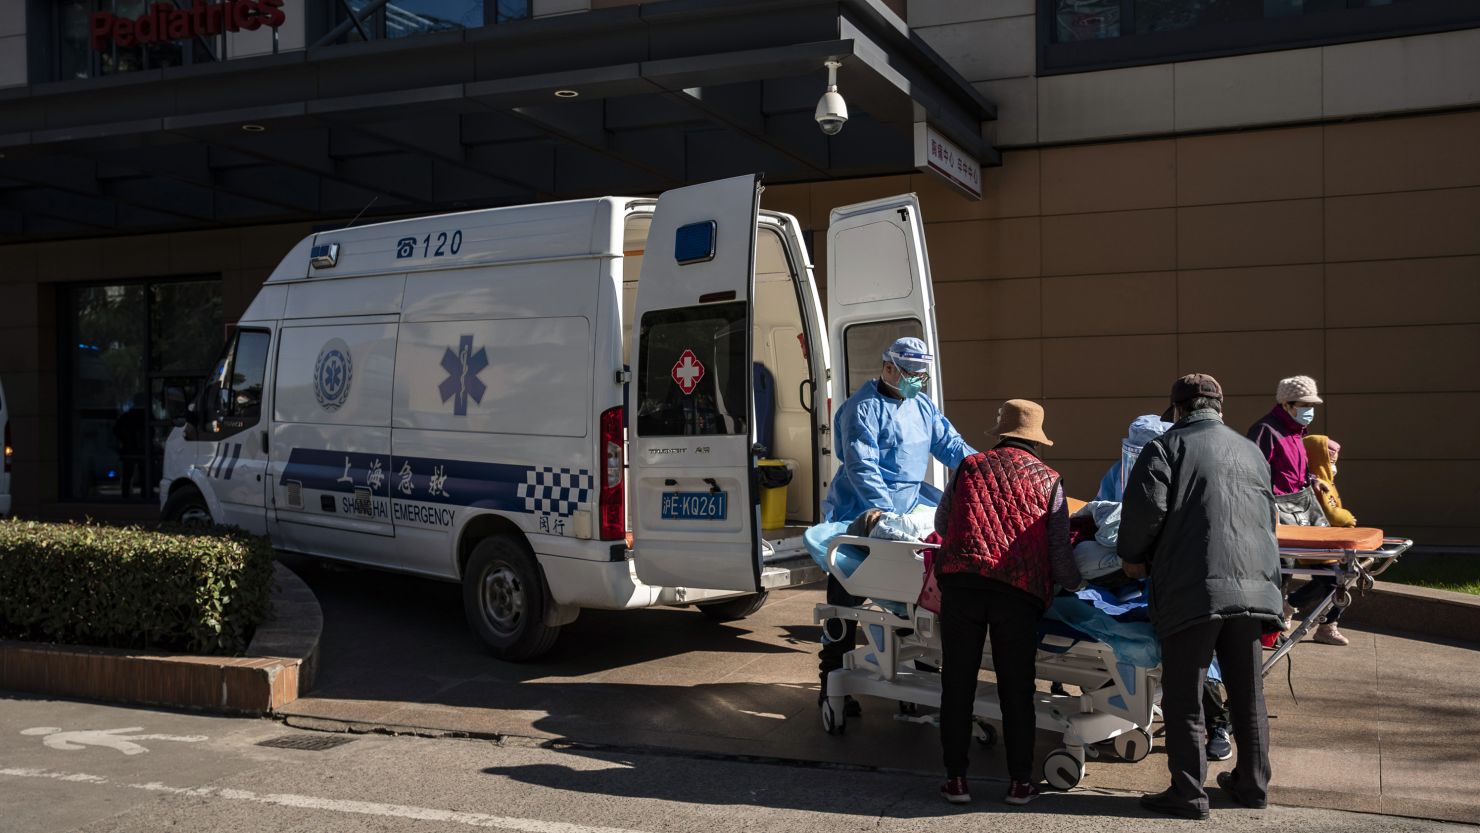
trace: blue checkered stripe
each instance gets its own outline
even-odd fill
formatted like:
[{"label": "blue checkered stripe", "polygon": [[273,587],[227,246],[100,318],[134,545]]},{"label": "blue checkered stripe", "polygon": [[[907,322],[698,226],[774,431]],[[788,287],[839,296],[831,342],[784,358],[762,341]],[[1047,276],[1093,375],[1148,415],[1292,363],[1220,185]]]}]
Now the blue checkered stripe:
[{"label": "blue checkered stripe", "polygon": [[517,487],[517,497],[523,500],[525,511],[540,514],[554,514],[560,516],[569,516],[590,502],[593,489],[593,476],[589,471],[565,468],[537,467],[528,471],[525,476],[525,482]]}]

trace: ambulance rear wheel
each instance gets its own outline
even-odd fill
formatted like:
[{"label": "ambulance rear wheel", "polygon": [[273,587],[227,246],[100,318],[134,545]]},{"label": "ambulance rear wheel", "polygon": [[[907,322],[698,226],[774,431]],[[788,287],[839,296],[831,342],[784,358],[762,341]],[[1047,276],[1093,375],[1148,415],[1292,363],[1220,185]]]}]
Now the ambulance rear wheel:
[{"label": "ambulance rear wheel", "polygon": [[168,496],[160,515],[164,521],[192,527],[207,527],[214,523],[204,496],[193,486],[183,486]]},{"label": "ambulance rear wheel", "polygon": [[721,622],[732,621],[743,619],[759,611],[764,605],[768,598],[769,591],[763,591],[756,594],[737,597],[716,602],[704,603],[697,605],[698,609],[713,620]]},{"label": "ambulance rear wheel", "polygon": [[546,594],[542,574],[534,555],[521,543],[505,537],[493,537],[482,540],[474,549],[464,570],[463,595],[466,617],[470,627],[494,655],[509,662],[536,658],[551,650],[558,636],[559,628],[545,625]]}]

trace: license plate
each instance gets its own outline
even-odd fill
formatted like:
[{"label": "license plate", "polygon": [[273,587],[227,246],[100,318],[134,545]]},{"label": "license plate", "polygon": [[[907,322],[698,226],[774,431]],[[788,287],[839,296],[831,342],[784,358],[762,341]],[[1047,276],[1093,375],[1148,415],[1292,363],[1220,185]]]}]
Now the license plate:
[{"label": "license plate", "polygon": [[665,520],[724,520],[727,516],[727,492],[662,492],[661,518]]}]

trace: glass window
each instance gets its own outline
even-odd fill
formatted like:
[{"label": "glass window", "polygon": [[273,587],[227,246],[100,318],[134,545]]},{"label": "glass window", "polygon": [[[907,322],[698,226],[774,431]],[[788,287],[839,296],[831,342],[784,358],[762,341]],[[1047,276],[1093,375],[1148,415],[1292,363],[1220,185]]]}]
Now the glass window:
[{"label": "glass window", "polygon": [[69,288],[65,296],[63,331],[67,333],[62,366],[68,370],[63,446],[66,480],[63,493],[72,499],[155,501],[165,439],[199,389],[215,345],[193,350],[177,353],[178,331],[191,330],[197,340],[217,341],[222,327],[219,281],[147,282]]},{"label": "glass window", "polygon": [[912,319],[898,319],[850,326],[844,332],[846,363],[847,395],[851,395],[862,385],[880,374],[883,362],[883,355],[897,339],[905,337],[923,338],[923,329],[919,321]]},{"label": "glass window", "polygon": [[746,302],[731,302],[645,313],[641,322],[638,379],[637,433],[642,436],[669,436],[735,434],[748,433],[747,381],[751,373]]},{"label": "glass window", "polygon": [[385,5],[386,34],[390,37],[402,37],[430,32],[478,27],[484,24],[484,0],[396,0]]}]

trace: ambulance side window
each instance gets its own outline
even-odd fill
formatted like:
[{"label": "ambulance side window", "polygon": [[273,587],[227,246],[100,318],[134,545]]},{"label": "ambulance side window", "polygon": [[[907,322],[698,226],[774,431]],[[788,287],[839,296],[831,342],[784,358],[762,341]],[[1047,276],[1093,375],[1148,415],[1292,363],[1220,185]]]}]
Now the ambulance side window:
[{"label": "ambulance side window", "polygon": [[749,353],[747,307],[744,301],[647,312],[643,315],[639,339],[637,429],[639,436],[729,435],[749,432],[745,382],[752,371]]},{"label": "ambulance side window", "polygon": [[265,330],[240,329],[236,333],[234,339],[217,365],[203,396],[204,411],[203,432],[216,439],[232,435],[256,425],[260,419],[267,357],[271,342],[271,333]]},{"label": "ambulance side window", "polygon": [[904,337],[923,338],[923,328],[918,320],[912,318],[864,323],[847,327],[844,332],[847,392],[850,396],[863,384],[878,376],[883,362],[883,354],[896,339]]}]

